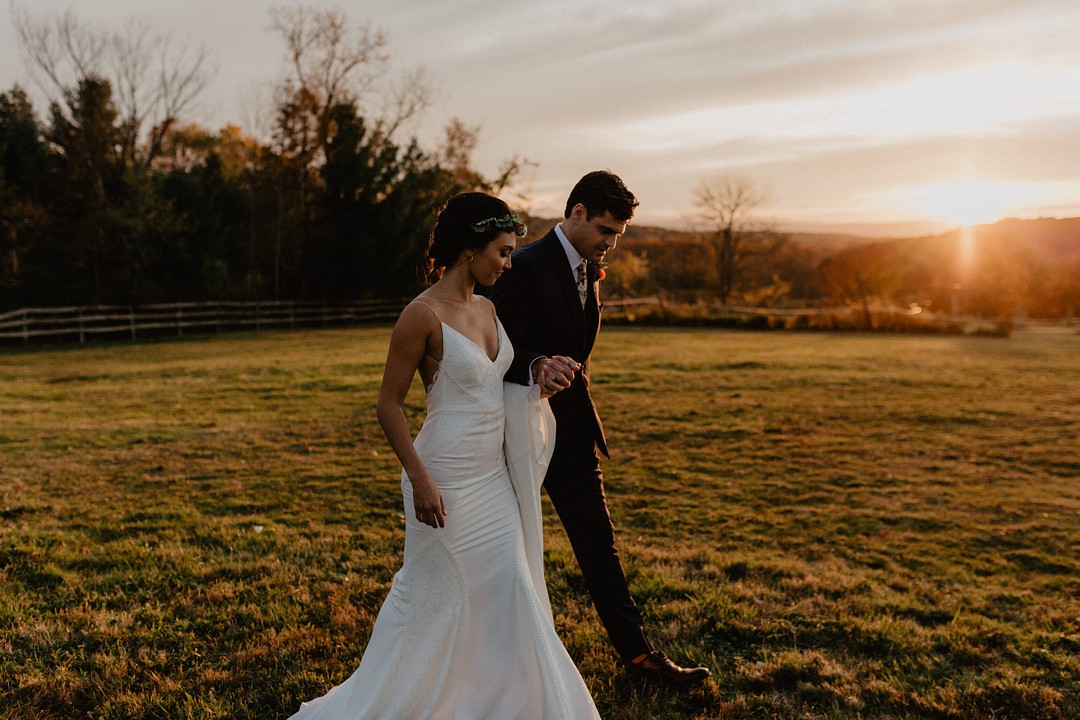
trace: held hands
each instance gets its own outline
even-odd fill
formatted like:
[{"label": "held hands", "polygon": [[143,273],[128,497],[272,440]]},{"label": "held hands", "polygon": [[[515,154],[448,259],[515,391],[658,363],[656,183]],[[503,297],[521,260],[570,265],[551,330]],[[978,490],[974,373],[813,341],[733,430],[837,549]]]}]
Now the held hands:
[{"label": "held hands", "polygon": [[569,387],[573,380],[575,375],[581,368],[581,364],[569,357],[563,356],[553,356],[549,358],[541,358],[533,364],[532,368],[534,383],[541,387],[541,397],[548,398]]},{"label": "held hands", "polygon": [[412,482],[414,508],[417,520],[434,528],[445,528],[445,518],[447,514],[441,494],[431,478],[424,477],[422,481]]}]

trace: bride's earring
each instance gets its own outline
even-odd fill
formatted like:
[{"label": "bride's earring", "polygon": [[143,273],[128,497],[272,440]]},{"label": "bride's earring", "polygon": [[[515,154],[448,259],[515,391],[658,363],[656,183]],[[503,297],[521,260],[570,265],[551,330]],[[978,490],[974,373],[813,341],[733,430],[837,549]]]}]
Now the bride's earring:
[{"label": "bride's earring", "polygon": [[467,261],[471,263],[473,259],[474,256],[473,255],[469,255]]}]

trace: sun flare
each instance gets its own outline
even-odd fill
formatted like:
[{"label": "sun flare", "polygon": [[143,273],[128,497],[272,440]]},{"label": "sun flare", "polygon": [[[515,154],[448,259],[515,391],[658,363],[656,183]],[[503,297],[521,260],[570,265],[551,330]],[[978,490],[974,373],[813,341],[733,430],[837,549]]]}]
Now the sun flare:
[{"label": "sun flare", "polygon": [[1017,183],[1005,183],[972,180],[947,182],[907,189],[899,193],[898,201],[924,216],[959,226],[967,226],[994,222],[1021,211],[1040,200],[1040,189],[1029,184]]}]

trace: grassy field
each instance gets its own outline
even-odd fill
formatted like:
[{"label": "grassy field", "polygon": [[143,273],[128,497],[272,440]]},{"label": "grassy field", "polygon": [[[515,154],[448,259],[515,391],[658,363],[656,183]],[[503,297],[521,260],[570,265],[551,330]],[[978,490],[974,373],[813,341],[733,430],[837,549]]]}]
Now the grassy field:
[{"label": "grassy field", "polygon": [[[1080,718],[1080,334],[1017,333],[1010,339],[606,328],[595,356],[595,393],[609,431],[614,458],[605,465],[609,496],[631,585],[659,645],[676,659],[708,664],[715,676],[690,694],[645,685],[621,672],[595,618],[560,526],[547,508],[548,575],[558,628],[606,718],[1005,718],[1045,720]],[[0,352],[0,718],[281,718],[353,672],[401,555],[403,537],[397,463],[381,436],[373,410],[389,328],[212,337],[147,344]],[[418,427],[424,407],[416,386],[407,409]]]}]

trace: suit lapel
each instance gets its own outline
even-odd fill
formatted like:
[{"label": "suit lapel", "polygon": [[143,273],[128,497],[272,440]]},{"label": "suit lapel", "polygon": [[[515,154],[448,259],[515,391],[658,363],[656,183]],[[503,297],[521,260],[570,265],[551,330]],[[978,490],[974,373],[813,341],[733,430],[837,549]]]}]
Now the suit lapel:
[{"label": "suit lapel", "polygon": [[580,301],[568,259],[556,234],[553,229],[542,241],[547,243],[547,262],[550,272],[554,275],[558,289],[557,293],[564,306],[563,313],[573,321],[578,328],[584,329],[585,316]]}]

